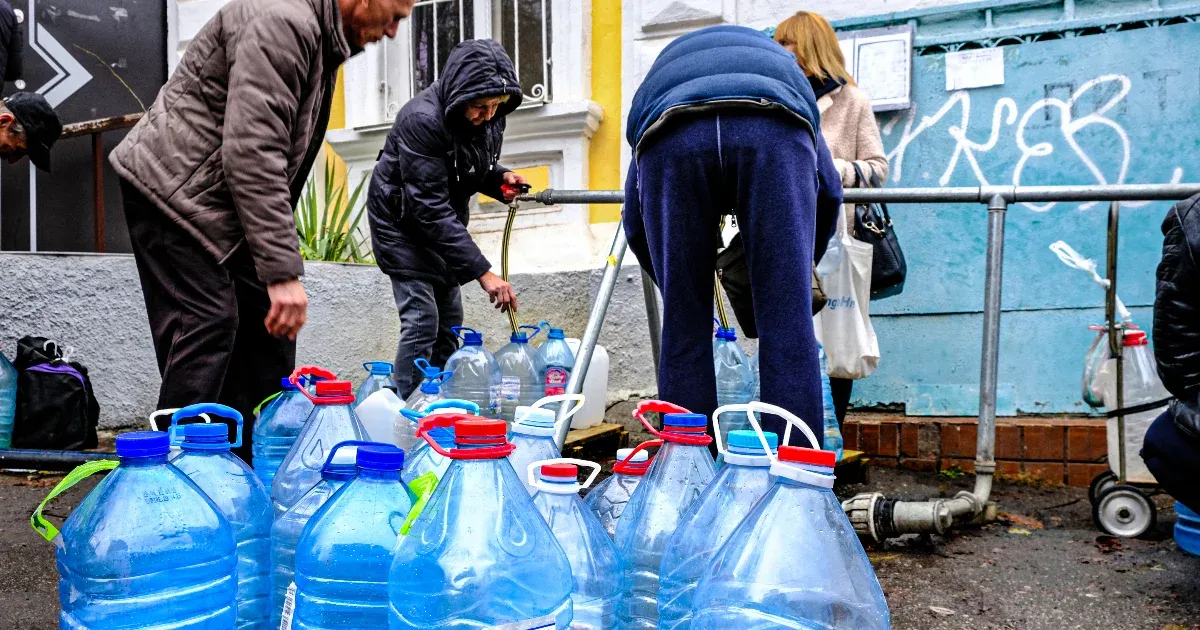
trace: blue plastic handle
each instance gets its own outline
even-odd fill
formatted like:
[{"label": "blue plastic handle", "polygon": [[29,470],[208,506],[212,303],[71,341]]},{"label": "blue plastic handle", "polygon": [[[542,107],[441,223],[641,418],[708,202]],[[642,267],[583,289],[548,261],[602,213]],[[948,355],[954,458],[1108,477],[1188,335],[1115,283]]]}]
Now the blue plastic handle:
[{"label": "blue plastic handle", "polygon": [[465,340],[465,336],[461,334],[464,331],[475,333],[479,332],[469,327],[461,326],[455,326],[450,329],[459,339]]},{"label": "blue plastic handle", "polygon": [[343,441],[336,444],[333,447],[330,451],[325,462],[322,466],[321,471],[323,473],[331,471],[332,461],[334,456],[339,449],[349,446],[356,446],[379,445],[380,443],[368,441],[362,441],[353,440],[349,441]]},{"label": "blue plastic handle", "polygon": [[431,380],[437,377],[441,371],[439,367],[433,366],[425,358],[418,358],[414,360],[414,364],[421,373],[425,379],[429,379]]},{"label": "blue plastic handle", "polygon": [[387,366],[387,374],[392,373],[392,365],[390,362],[380,361],[369,361],[362,364],[364,368],[370,373],[375,374],[374,366]]},{"label": "blue plastic handle", "polygon": [[436,401],[427,406],[425,410],[425,416],[436,410],[449,408],[454,409],[460,409],[465,408],[471,411],[473,415],[480,415],[480,406],[474,402],[458,399],[447,399]]},{"label": "blue plastic handle", "polygon": [[406,408],[400,410],[400,414],[406,418],[415,422],[419,422],[426,414],[410,409]]},{"label": "blue plastic handle", "polygon": [[517,328],[522,329],[529,329],[533,331],[526,339],[530,341],[535,337],[542,332],[543,328],[539,325],[537,326],[531,325],[522,325]]},{"label": "blue plastic handle", "polygon": [[235,441],[230,447],[239,448],[243,443],[244,420],[242,414],[237,410],[225,405],[214,403],[198,403],[181,408],[172,415],[169,435],[172,443],[175,443],[175,435],[179,420],[186,418],[198,417],[202,414],[233,420],[236,422]]}]

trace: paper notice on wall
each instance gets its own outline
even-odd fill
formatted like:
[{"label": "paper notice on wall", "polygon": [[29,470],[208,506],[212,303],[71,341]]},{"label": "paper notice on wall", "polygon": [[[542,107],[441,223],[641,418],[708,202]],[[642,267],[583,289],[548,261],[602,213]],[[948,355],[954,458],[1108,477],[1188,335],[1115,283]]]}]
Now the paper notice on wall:
[{"label": "paper notice on wall", "polygon": [[948,52],[945,57],[946,91],[952,91],[998,85],[1004,84],[1004,48],[996,47]]},{"label": "paper notice on wall", "polygon": [[906,98],[908,94],[910,49],[907,41],[900,39],[892,39],[860,43],[857,48],[857,72],[856,81],[863,86],[869,86],[869,94],[873,100],[887,101]]}]

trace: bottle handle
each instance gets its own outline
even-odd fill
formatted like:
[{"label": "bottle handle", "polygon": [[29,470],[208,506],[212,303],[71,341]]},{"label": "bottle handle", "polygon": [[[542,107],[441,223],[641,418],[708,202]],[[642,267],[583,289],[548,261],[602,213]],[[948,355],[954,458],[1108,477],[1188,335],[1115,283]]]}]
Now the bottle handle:
[{"label": "bottle handle", "polygon": [[478,334],[478,331],[466,326],[455,326],[450,328],[452,332],[460,341],[465,341],[465,335],[462,335],[463,331]]},{"label": "bottle handle", "polygon": [[639,444],[623,459],[615,464],[613,468],[613,473],[624,474],[630,474],[644,472],[641,469],[644,465],[647,469],[653,461],[653,457],[649,458],[645,464],[636,464],[632,462],[633,457],[639,452],[655,447],[660,447],[665,443],[661,440],[650,440]]},{"label": "bottle handle", "polygon": [[706,434],[700,434],[692,435],[658,430],[646,419],[645,414],[651,412],[658,412],[663,414],[672,413],[691,413],[688,409],[665,401],[655,400],[645,400],[638,404],[633,414],[651,434],[662,440],[689,445],[707,446],[712,442],[712,438]]},{"label": "bottle handle", "polygon": [[542,329],[540,325],[522,325],[517,328],[520,329],[529,329],[533,331],[527,338],[526,340],[531,342],[536,336],[542,332]]},{"label": "bottle handle", "polygon": [[319,366],[312,365],[301,366],[296,368],[289,377],[289,381],[294,385],[311,401],[315,403],[317,399],[313,394],[309,393],[307,389],[300,381],[300,376],[311,376],[327,380],[336,380],[336,375],[332,372]]},{"label": "bottle handle", "polygon": [[433,402],[427,406],[424,412],[425,417],[436,411],[446,409],[454,409],[464,411],[476,416],[480,415],[480,406],[473,402],[460,399],[446,399]]},{"label": "bottle handle", "polygon": [[727,446],[722,438],[719,418],[723,413],[742,411],[750,415],[751,406],[747,403],[737,403],[719,407],[713,412],[712,419],[714,427],[714,435],[718,452],[728,455],[729,453]]},{"label": "bottle handle", "polygon": [[561,414],[560,417],[556,418],[555,426],[556,430],[560,423],[569,421],[571,417],[581,411],[584,405],[585,397],[581,394],[558,394],[544,397],[535,402],[531,407],[534,408],[541,408],[547,405],[559,402],[573,402],[576,404],[567,411]]},{"label": "bottle handle", "polygon": [[252,413],[256,418],[260,415],[262,408],[268,404],[273,400],[277,398],[284,393],[280,391],[272,394],[268,396],[264,399],[253,409]]},{"label": "bottle handle", "polygon": [[375,442],[358,440],[348,440],[337,443],[333,446],[328,455],[325,462],[320,469],[322,473],[330,472],[333,462],[334,457],[338,450],[347,447],[353,446],[358,447],[370,445],[375,445],[380,444]]},{"label": "bottle handle", "polygon": [[243,442],[244,420],[242,414],[229,406],[215,403],[198,403],[178,409],[172,414],[169,435],[173,437],[178,427],[179,420],[191,417],[200,417],[205,414],[235,421],[236,425],[235,434],[235,441],[230,448],[238,448],[242,446]]},{"label": "bottle handle", "polygon": [[408,408],[400,409],[400,414],[411,421],[418,422],[423,418],[424,418],[425,414]]},{"label": "bottle handle", "polygon": [[583,484],[576,483],[582,489],[589,488],[602,470],[602,466],[598,463],[586,460],[571,458],[552,458],[531,462],[527,467],[526,474],[530,486],[538,487],[538,480],[536,476],[535,471],[540,467],[544,465],[562,463],[574,464],[578,466],[584,466],[589,467],[593,470]]},{"label": "bottle handle", "polygon": [[783,434],[780,439],[780,445],[789,444],[791,430],[793,425],[797,426],[809,441],[811,448],[820,450],[821,446],[815,435],[803,420],[794,414],[778,406],[758,401],[753,401],[748,404],[749,410],[747,417],[760,440],[766,453],[771,458],[772,464],[778,460],[777,454],[772,451],[761,427],[757,413],[769,413],[784,419],[787,425]]},{"label": "bottle handle", "polygon": [[[148,415],[148,420],[151,431],[162,432],[158,427],[158,419],[163,416],[172,415],[179,410],[176,408],[157,410]],[[178,446],[179,442],[175,439],[174,422],[167,429],[169,437],[172,446]],[[195,417],[200,417],[206,424],[212,421],[207,414],[202,413]]]},{"label": "bottle handle", "polygon": [[86,478],[99,472],[111,470],[117,468],[120,463],[116,460],[97,460],[85,463],[77,467],[61,480],[39,504],[35,509],[30,518],[30,523],[33,529],[46,540],[53,543],[59,533],[58,528],[44,518],[43,511],[48,503]]},{"label": "bottle handle", "polygon": [[441,447],[429,433],[432,428],[452,428],[457,421],[462,420],[479,419],[475,416],[458,413],[445,413],[425,416],[419,424],[416,433],[416,437],[423,439],[434,451],[443,456],[455,460],[470,460],[495,459],[506,457],[516,450],[516,446],[508,441],[498,445],[468,449],[455,448],[448,450]]}]

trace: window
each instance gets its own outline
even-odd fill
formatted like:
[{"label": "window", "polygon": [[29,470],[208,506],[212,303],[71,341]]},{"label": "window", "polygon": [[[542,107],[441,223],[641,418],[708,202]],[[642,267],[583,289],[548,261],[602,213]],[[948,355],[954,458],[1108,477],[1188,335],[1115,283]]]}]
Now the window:
[{"label": "window", "polygon": [[421,0],[415,4],[409,23],[411,31],[410,71],[411,94],[415,94],[437,80],[453,46],[465,39],[491,37],[500,42],[513,60],[524,95],[524,104],[538,104],[550,101],[551,0]]}]

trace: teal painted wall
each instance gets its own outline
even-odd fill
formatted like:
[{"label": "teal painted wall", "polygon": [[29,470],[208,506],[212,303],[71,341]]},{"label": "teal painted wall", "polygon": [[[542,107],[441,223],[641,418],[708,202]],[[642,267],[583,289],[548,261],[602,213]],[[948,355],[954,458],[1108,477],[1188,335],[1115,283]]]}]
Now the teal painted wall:
[{"label": "teal painted wall", "polygon": [[[1159,183],[1200,180],[1200,60],[1188,51],[1200,50],[1200,22],[1187,22],[1005,46],[1005,84],[948,94],[945,89],[944,54],[914,56],[913,109],[878,116],[892,170],[890,187],[1128,183]],[[894,205],[890,209],[908,261],[909,277],[904,294],[870,305],[883,356],[877,374],[856,384],[854,398],[856,405],[905,404],[909,414],[968,415],[977,414],[987,212],[981,205],[958,205]],[[1060,238],[1103,266],[1107,204],[1016,204],[1008,212],[999,382],[1001,414],[1087,412],[1080,400],[1081,359],[1093,336],[1086,326],[1103,322],[1103,292],[1082,273],[1065,267],[1047,247]],[[1161,253],[1161,222],[1170,203],[1124,203],[1121,223],[1119,293],[1141,326],[1150,328],[1155,268]],[[940,21],[938,37],[925,36],[925,46],[954,40]],[[1045,6],[1011,11],[1028,11],[1034,23]],[[922,25],[917,24],[917,46],[923,46]]]}]

